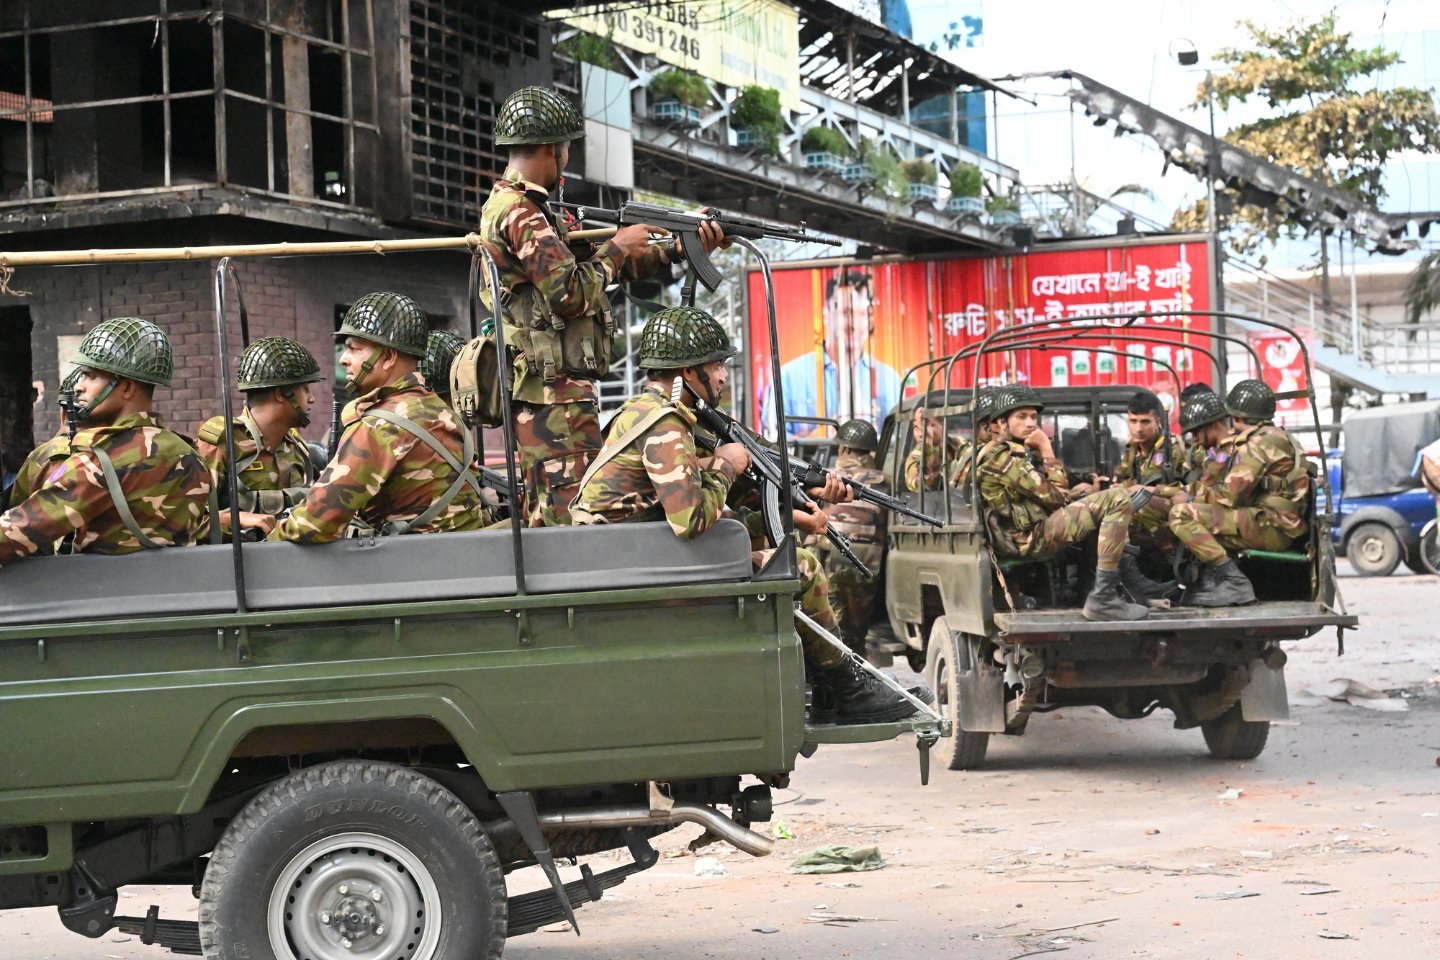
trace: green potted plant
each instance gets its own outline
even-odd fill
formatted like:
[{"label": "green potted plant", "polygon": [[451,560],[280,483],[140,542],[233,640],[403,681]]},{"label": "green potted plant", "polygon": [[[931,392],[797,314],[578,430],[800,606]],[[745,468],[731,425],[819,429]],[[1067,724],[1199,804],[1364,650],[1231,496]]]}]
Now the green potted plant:
[{"label": "green potted plant", "polygon": [[650,82],[648,88],[652,97],[651,114],[654,119],[692,127],[699,126],[700,108],[710,101],[710,91],[703,78],[693,72],[677,68],[671,68],[656,75]]},{"label": "green potted plant", "polygon": [[873,193],[888,200],[897,200],[907,193],[908,183],[900,159],[887,148],[879,147],[872,151],[866,159],[865,163],[868,181],[872,184]]},{"label": "green potted plant", "polygon": [[951,193],[947,206],[948,212],[977,217],[984,213],[986,207],[981,199],[983,188],[983,179],[980,169],[975,164],[961,163],[952,168],[948,176]]},{"label": "green potted plant", "polygon": [[938,173],[933,163],[916,158],[903,161],[900,166],[906,183],[905,194],[911,202],[934,202],[938,194],[937,187]]},{"label": "green potted plant", "polygon": [[736,147],[758,149],[773,155],[778,152],[778,141],[782,123],[779,92],[772,88],[752,84],[745,87],[731,105],[730,124],[736,135]]},{"label": "green potted plant", "polygon": [[816,125],[804,131],[801,141],[802,151],[806,168],[828,173],[843,174],[851,149],[843,134],[834,128]]},{"label": "green potted plant", "polygon": [[850,160],[843,168],[842,175],[846,182],[856,184],[868,183],[870,179],[870,173],[867,161],[876,149],[874,141],[867,137],[860,137]]},{"label": "green potted plant", "polygon": [[1005,227],[1018,225],[1021,221],[1018,201],[1011,196],[1003,195],[993,195],[988,200],[986,205],[991,225]]}]

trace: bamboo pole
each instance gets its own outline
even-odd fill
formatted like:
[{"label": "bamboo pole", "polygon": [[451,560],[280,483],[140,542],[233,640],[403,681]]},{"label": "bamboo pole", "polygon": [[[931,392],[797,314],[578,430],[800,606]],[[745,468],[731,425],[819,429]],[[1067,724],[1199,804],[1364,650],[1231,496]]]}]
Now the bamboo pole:
[{"label": "bamboo pole", "polygon": [[347,241],[224,245],[208,246],[0,252],[0,268],[99,264],[205,260],[222,258],[279,257],[314,255],[376,254],[447,250],[475,251],[482,242],[478,234],[470,233],[463,236],[453,237]]}]

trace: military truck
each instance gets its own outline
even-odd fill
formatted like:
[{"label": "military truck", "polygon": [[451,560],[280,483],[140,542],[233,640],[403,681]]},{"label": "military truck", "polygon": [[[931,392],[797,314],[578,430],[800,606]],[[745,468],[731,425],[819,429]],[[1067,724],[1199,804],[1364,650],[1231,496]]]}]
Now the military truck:
[{"label": "military truck", "polygon": [[[678,540],[665,523],[521,530],[517,516],[509,528],[429,536],[362,537],[322,546],[242,542],[150,551],[119,558],[81,555],[31,558],[0,571],[0,874],[0,909],[54,905],[67,929],[97,939],[115,931],[208,960],[439,960],[499,957],[506,939],[566,918],[580,931],[573,910],[657,861],[652,839],[685,823],[705,828],[692,847],[720,841],[763,857],[772,840],[750,827],[770,820],[770,790],[821,744],[886,740],[912,730],[926,746],[947,724],[929,712],[901,723],[837,726],[810,721],[793,598],[799,587],[792,536],[761,571],[752,569],[749,535],[739,522],[724,519],[696,541]],[[132,884],[182,884],[198,898],[198,920],[117,915],[121,889]],[[556,863],[608,850],[626,850],[630,862],[597,873],[582,864],[567,883]],[[216,284],[221,378],[228,370],[224,285],[236,279],[222,260]],[[507,896],[507,876],[533,866],[545,874],[550,888]]]},{"label": "military truck", "polygon": [[[911,493],[911,505],[945,517],[945,526],[933,528],[896,516],[890,522],[885,603],[894,638],[871,662],[891,651],[903,653],[913,668],[924,672],[955,733],[937,748],[951,770],[981,767],[992,735],[1022,736],[1032,715],[1074,705],[1097,705],[1120,719],[1144,717],[1161,708],[1171,711],[1180,730],[1199,726],[1212,756],[1248,760],[1264,751],[1271,721],[1288,718],[1282,642],[1310,636],[1325,627],[1350,628],[1358,621],[1339,604],[1324,470],[1317,468],[1309,507],[1311,534],[1286,552],[1242,551],[1238,562],[1254,583],[1261,602],[1245,607],[1156,609],[1140,622],[1087,622],[1080,610],[1094,571],[1094,541],[1039,562],[997,554],[973,487]],[[1127,437],[1125,410],[1137,387],[1113,386],[1039,389],[1045,408],[1041,420],[1068,472],[1078,478],[1105,475],[1118,463]],[[901,466],[913,443],[909,421],[917,403],[945,419],[947,433],[973,437],[974,390],[970,362],[992,346],[989,341],[955,356],[931,361],[908,374],[927,389],[901,403],[884,424],[880,457],[897,490],[904,490]],[[1060,347],[1106,352],[1111,340],[1147,339],[1139,317],[1094,318],[1120,326],[1092,329],[1088,323],[1039,323],[996,335],[994,348],[1021,351]],[[964,382],[964,387],[933,388],[930,372],[939,383]],[[1152,573],[1166,577],[1169,565]]]}]

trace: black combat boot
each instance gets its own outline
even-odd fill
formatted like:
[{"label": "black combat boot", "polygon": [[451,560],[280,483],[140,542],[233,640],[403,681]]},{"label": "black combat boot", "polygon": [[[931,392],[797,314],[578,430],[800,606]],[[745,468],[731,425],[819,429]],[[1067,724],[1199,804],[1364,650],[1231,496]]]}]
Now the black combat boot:
[{"label": "black combat boot", "polygon": [[1129,602],[1120,593],[1120,570],[1105,570],[1097,569],[1094,586],[1086,599],[1082,612],[1085,619],[1093,621],[1137,621],[1145,618],[1149,612],[1146,606]]},{"label": "black combat boot", "polygon": [[[812,712],[816,720],[824,719],[837,724],[856,724],[891,722],[905,719],[917,713],[917,708],[848,657],[843,662],[830,667],[818,667],[813,670],[814,686],[812,697],[818,706],[823,700],[824,706]],[[928,705],[934,702],[933,693],[923,684],[909,688],[910,694]]]},{"label": "black combat boot", "polygon": [[1257,599],[1251,582],[1232,559],[1228,558],[1222,564],[1216,565],[1203,564],[1200,579],[1186,591],[1184,602],[1188,606],[1221,607],[1253,604]]},{"label": "black combat boot", "polygon": [[1138,562],[1139,548],[1133,545],[1126,544],[1120,566],[1120,579],[1131,598],[1140,603],[1171,598],[1179,587],[1177,581],[1154,581],[1147,577],[1140,568]]}]

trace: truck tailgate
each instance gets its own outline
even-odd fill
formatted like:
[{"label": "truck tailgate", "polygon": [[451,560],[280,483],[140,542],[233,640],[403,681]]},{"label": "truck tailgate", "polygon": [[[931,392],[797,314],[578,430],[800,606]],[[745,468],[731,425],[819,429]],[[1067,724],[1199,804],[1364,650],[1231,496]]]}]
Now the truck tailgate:
[{"label": "truck tailgate", "polygon": [[1359,622],[1357,616],[1339,613],[1319,603],[1307,601],[1261,602],[1250,606],[1219,608],[1181,607],[1164,610],[1153,610],[1145,620],[1132,622],[1093,622],[1085,620],[1078,609],[1032,610],[994,614],[996,631],[1012,643],[1057,641],[1076,636],[1094,637],[1100,635],[1152,633],[1167,634],[1207,634],[1221,632],[1282,639],[1310,636],[1325,627],[1354,627]]}]

